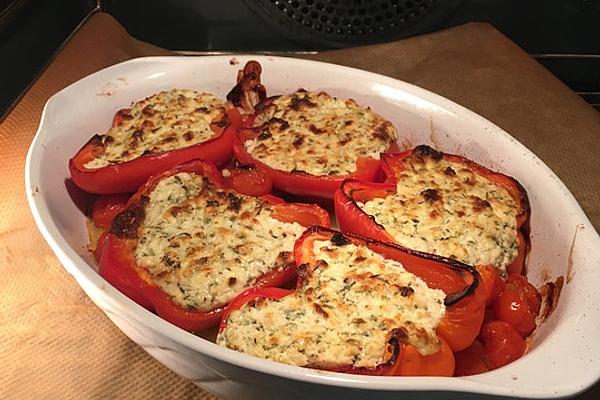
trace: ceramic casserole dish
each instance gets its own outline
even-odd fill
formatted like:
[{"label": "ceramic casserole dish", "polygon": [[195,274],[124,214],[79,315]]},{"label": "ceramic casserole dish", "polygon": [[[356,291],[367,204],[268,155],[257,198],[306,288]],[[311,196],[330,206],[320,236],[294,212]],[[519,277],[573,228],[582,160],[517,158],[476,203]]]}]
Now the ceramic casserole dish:
[{"label": "ceramic casserole dish", "polygon": [[[571,396],[591,386],[600,376],[600,274],[600,238],[574,198],[557,176],[536,156],[502,129],[461,106],[425,90],[391,78],[346,67],[298,59],[261,56],[215,57],[154,57],[135,59],[105,69],[88,76],[57,93],[46,104],[39,127],[28,153],[25,172],[28,201],[38,227],[61,262],[88,295],[124,333],[164,365],[210,392],[227,399],[289,399],[370,398],[375,399],[422,398],[477,398],[482,395],[539,398],[555,398]],[[289,93],[301,87],[311,90],[323,90],[333,95],[351,98],[370,107],[393,123],[400,134],[400,146],[428,144],[444,152],[463,155],[487,167],[517,178],[527,190],[531,206],[531,249],[527,262],[527,278],[537,287],[562,281],[564,285],[556,308],[533,334],[526,356],[502,368],[479,375],[459,378],[422,377],[384,377],[349,375],[285,365],[253,357],[227,349],[177,328],[138,305],[114,288],[100,276],[87,248],[85,217],[80,210],[69,178],[68,161],[91,136],[107,130],[116,111],[136,100],[164,90],[178,87],[210,92],[223,98],[230,89],[240,66],[253,58],[263,66],[263,82],[271,94]]]}]

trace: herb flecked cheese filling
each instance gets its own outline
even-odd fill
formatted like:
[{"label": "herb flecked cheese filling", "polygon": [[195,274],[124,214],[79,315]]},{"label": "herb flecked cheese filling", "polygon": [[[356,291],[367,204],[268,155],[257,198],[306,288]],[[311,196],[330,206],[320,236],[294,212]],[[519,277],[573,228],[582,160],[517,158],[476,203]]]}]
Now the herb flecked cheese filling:
[{"label": "herb flecked cheese filling", "polygon": [[296,171],[316,175],[346,175],[356,171],[356,162],[358,158],[368,156],[379,159],[379,154],[386,151],[390,145],[397,140],[397,132],[391,123],[369,109],[358,105],[354,100],[338,99],[323,92],[317,93],[307,92],[299,90],[292,94],[278,97],[258,113],[253,126],[260,132],[256,138],[245,142],[246,149],[252,156],[273,168],[287,172]]},{"label": "herb flecked cheese filling", "polygon": [[503,276],[506,272],[506,268],[517,256],[519,246],[517,236],[517,203],[507,190],[459,163],[450,162],[445,159],[437,160],[425,157],[423,162],[405,162],[407,169],[401,172],[395,193],[384,198],[376,198],[357,205],[369,215],[400,243],[409,248],[454,259],[470,265],[491,265],[496,267]]},{"label": "herb flecked cheese filling", "polygon": [[255,356],[293,365],[319,367],[347,366],[373,368],[386,362],[387,341],[392,330],[400,328],[406,335],[405,339],[423,354],[432,354],[439,350],[439,341],[435,330],[445,311],[443,291],[430,288],[418,277],[406,271],[400,263],[386,259],[366,247],[352,244],[337,246],[328,241],[315,241],[314,249],[317,262],[310,266],[302,286],[293,293],[279,300],[261,299],[249,303],[229,315],[226,327],[217,337],[218,344]]},{"label": "herb flecked cheese filling", "polygon": [[274,269],[286,266],[296,238],[306,229],[297,223],[285,223],[271,217],[272,206],[259,198],[240,195],[218,189],[201,176],[190,173],[179,173],[160,181],[150,194],[135,253],[137,264],[148,271],[153,282],[172,297],[175,302],[183,306],[203,311],[210,310],[227,303],[238,294],[252,285],[257,278]]},{"label": "herb flecked cheese filling", "polygon": [[105,150],[95,158],[85,164],[86,168],[95,169],[132,160],[146,154],[164,152],[201,143],[210,139],[215,136],[215,132],[211,128],[211,124],[222,124],[226,114],[223,101],[210,94],[197,92],[185,89],[175,89],[156,94],[132,105],[129,115],[125,114],[121,122],[111,128],[102,138],[102,144]]}]

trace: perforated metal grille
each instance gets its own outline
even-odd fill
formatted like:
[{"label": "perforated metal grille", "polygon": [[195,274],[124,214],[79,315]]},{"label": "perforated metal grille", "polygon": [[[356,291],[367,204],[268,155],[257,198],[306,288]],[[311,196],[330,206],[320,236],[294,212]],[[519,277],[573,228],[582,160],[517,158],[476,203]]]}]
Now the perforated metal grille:
[{"label": "perforated metal grille", "polygon": [[352,44],[369,43],[394,39],[428,30],[462,1],[450,0],[290,0],[246,0],[247,6],[293,39],[336,47]]}]

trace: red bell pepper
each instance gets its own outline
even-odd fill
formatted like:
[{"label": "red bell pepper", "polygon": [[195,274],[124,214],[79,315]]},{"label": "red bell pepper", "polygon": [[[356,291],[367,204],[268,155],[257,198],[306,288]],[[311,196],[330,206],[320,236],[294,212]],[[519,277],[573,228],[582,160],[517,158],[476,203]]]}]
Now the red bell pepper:
[{"label": "red bell pepper", "polygon": [[444,339],[440,338],[441,347],[438,352],[430,355],[424,356],[419,353],[415,347],[409,345],[403,344],[397,360],[391,370],[387,375],[402,376],[453,376],[455,365],[455,360],[454,355],[449,345]]},{"label": "red bell pepper", "polygon": [[[351,366],[326,368],[331,371],[371,375],[421,375],[452,376],[454,368],[453,346],[466,347],[473,341],[479,332],[483,318],[484,302],[484,292],[478,286],[479,276],[474,268],[446,259],[405,249],[400,246],[363,238],[353,235],[344,236],[337,232],[321,227],[311,227],[295,242],[294,257],[297,265],[312,265],[316,262],[313,247],[314,241],[333,240],[344,240],[359,246],[366,246],[373,251],[385,257],[402,263],[406,270],[422,278],[430,287],[442,290],[446,293],[446,313],[437,330],[441,346],[439,352],[426,356],[421,355],[413,346],[402,341],[400,336],[391,332],[388,339],[389,347],[386,356],[387,362],[374,368],[360,368]],[[280,299],[291,294],[293,290],[269,289],[250,289],[240,295],[230,303],[223,315],[220,326],[220,331],[226,328],[228,317],[232,311],[242,308],[246,303],[257,298]],[[304,275],[300,274],[296,288],[302,287]]]},{"label": "red bell pepper", "polygon": [[523,187],[514,179],[505,175],[487,169],[461,156],[437,152],[427,146],[419,146],[414,149],[398,154],[382,154],[382,169],[385,176],[385,183],[371,183],[354,180],[345,181],[334,197],[335,213],[342,232],[349,232],[379,240],[397,242],[390,234],[370,216],[357,206],[356,201],[364,202],[376,198],[385,197],[395,193],[399,177],[406,166],[412,159],[426,156],[439,157],[452,162],[462,164],[477,174],[485,177],[508,191],[516,202],[518,211],[516,225],[519,248],[516,258],[507,267],[507,273],[512,274],[519,274],[523,272],[525,257],[529,248],[528,236],[529,232],[529,219],[530,211],[527,195]]},{"label": "red bell pepper", "polygon": [[[120,163],[97,168],[88,168],[84,166],[103,151],[101,136],[97,135],[84,145],[73,158],[69,160],[69,168],[71,176],[76,185],[88,192],[103,194],[123,193],[134,192],[151,176],[174,167],[176,165],[197,158],[202,158],[220,165],[231,159],[232,155],[232,146],[235,134],[241,123],[241,117],[234,107],[227,110],[229,125],[225,127],[214,127],[215,137],[201,143],[177,149],[159,153],[143,155],[134,159]],[[113,126],[117,126],[122,121],[123,115],[127,115],[128,109],[117,112],[113,121]]]},{"label": "red bell pepper", "polygon": [[[305,172],[295,171],[284,171],[276,169],[254,158],[246,149],[244,143],[248,140],[255,138],[260,134],[259,130],[252,128],[254,118],[246,117],[233,146],[235,157],[244,164],[261,166],[264,171],[273,181],[274,187],[284,192],[301,196],[307,196],[317,198],[332,199],[336,190],[340,188],[341,183],[346,179],[356,179],[369,182],[375,181],[379,178],[381,170],[381,161],[370,157],[361,157],[356,160],[356,171],[350,174],[342,175],[313,175]],[[398,152],[398,147],[395,143],[389,147],[387,153]],[[269,98],[267,102],[273,99]],[[257,107],[261,107],[260,103]]]},{"label": "red bell pepper", "polygon": [[113,218],[126,208],[129,198],[129,194],[112,194],[98,197],[93,205],[91,215],[91,220],[94,226],[92,230],[99,230],[103,231],[99,234],[95,243],[94,254],[95,260],[99,262],[103,244],[106,238],[107,232],[111,225]]},{"label": "red bell pepper", "polygon": [[475,266],[481,277],[482,284],[485,290],[486,306],[490,305],[494,300],[504,289],[505,284],[496,268],[492,266]]},{"label": "red bell pepper", "polygon": [[91,215],[93,223],[99,228],[106,229],[110,228],[111,222],[114,217],[125,209],[129,196],[128,194],[115,194],[113,195],[100,196],[94,203],[92,210],[92,215]]},{"label": "red bell pepper", "polygon": [[[136,263],[134,254],[137,238],[137,229],[144,204],[143,199],[147,193],[151,192],[159,181],[169,176],[184,172],[194,173],[208,178],[211,183],[223,190],[232,191],[226,185],[214,164],[200,160],[192,160],[149,179],[128,201],[126,209],[113,220],[112,228],[103,240],[100,258],[100,274],[123,293],[139,304],[155,312],[168,321],[188,331],[198,331],[217,325],[225,307],[220,307],[205,311],[190,309],[175,303],[170,296],[154,284],[147,270]],[[296,222],[305,226],[316,224],[329,226],[329,216],[326,211],[315,205],[287,203],[276,197],[268,195],[260,197],[274,206],[273,218],[288,222]],[[282,269],[275,269],[256,279],[256,287],[282,285],[294,280],[296,276],[296,267],[293,263]]]},{"label": "red bell pepper", "polygon": [[228,167],[222,171],[226,185],[234,190],[238,193],[244,194],[250,196],[259,196],[271,193],[272,189],[273,183],[269,176],[259,167],[254,165],[247,165],[240,164]]},{"label": "red bell pepper", "polygon": [[[272,287],[265,287],[263,288],[250,288],[243,292],[230,302],[223,313],[219,327],[219,334],[226,328],[229,315],[234,311],[240,309],[250,302],[261,298],[275,300],[281,299],[293,293],[295,290],[284,289]],[[361,368],[357,368],[350,366],[327,368],[328,371],[358,374],[363,375],[391,375],[394,370],[396,360],[399,353],[400,346],[409,346],[399,342],[396,336],[392,334],[389,339],[390,348],[385,349],[389,352],[391,347],[392,354],[385,354],[389,357],[389,361],[384,364],[380,365],[373,369]]]},{"label": "red bell pepper", "polygon": [[254,113],[254,107],[263,101],[267,98],[266,92],[266,88],[262,85],[261,80],[262,67],[257,61],[251,60],[245,64],[244,68],[238,71],[237,80],[236,84],[226,96],[227,100],[237,107],[246,115],[250,115]]}]

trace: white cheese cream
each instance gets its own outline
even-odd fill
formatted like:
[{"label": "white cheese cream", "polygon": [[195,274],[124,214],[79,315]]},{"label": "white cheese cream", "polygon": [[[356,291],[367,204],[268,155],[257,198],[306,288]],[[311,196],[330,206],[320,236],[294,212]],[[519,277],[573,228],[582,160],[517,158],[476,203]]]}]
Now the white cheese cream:
[{"label": "white cheese cream", "polygon": [[110,129],[102,138],[104,151],[84,165],[87,168],[94,169],[129,161],[149,153],[159,153],[198,144],[207,141],[215,136],[215,131],[211,128],[211,124],[221,125],[226,113],[223,101],[210,94],[184,89],[174,89],[156,94],[132,105],[128,116],[124,117],[120,123]]},{"label": "white cheese cream", "polygon": [[519,247],[516,224],[518,209],[517,202],[505,188],[498,185],[482,175],[475,173],[464,165],[443,159],[435,160],[425,157],[423,162],[407,162],[405,170],[400,173],[395,193],[383,198],[376,198],[363,203],[357,203],[362,210],[373,217],[397,241],[406,247],[420,251],[455,259],[469,265],[491,265],[497,268],[503,276],[506,272],[506,268],[517,256]]},{"label": "white cheese cream", "polygon": [[292,94],[279,97],[258,113],[254,125],[260,132],[256,138],[245,142],[245,148],[254,158],[276,169],[289,172],[299,171],[314,175],[346,175],[356,171],[356,162],[358,158],[368,156],[376,159],[393,143],[397,141],[397,132],[391,123],[366,107],[359,106],[353,99],[339,99],[323,92],[315,93],[298,91]]},{"label": "white cheese cream", "polygon": [[337,246],[328,241],[315,241],[314,248],[317,262],[308,268],[308,275],[302,286],[293,293],[279,300],[254,301],[229,315],[226,327],[217,337],[218,344],[255,356],[293,365],[321,367],[347,366],[373,368],[386,362],[389,334],[395,329],[402,329],[406,335],[405,341],[413,345],[424,355],[438,352],[439,342],[435,330],[445,311],[443,291],[429,288],[422,279],[406,271],[400,263],[385,258],[365,247],[352,244]]},{"label": "white cheese cream", "polygon": [[301,224],[282,222],[272,217],[272,206],[259,198],[234,194],[220,190],[201,176],[191,173],[179,173],[161,180],[149,194],[145,218],[142,224],[135,254],[137,264],[148,271],[152,280],[177,303],[185,307],[207,311],[226,304],[235,296],[252,285],[256,279],[275,268],[282,268],[286,265],[295,240],[305,229]]}]

